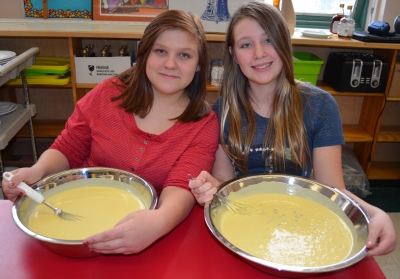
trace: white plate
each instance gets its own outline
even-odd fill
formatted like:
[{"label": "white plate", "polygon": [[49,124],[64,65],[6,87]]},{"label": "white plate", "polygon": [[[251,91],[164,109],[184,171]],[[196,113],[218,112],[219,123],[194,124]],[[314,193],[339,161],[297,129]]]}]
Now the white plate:
[{"label": "white plate", "polygon": [[307,37],[318,38],[327,38],[331,36],[332,34],[331,32],[324,30],[303,30],[305,31],[301,31],[302,35]]},{"label": "white plate", "polygon": [[0,59],[1,62],[5,61],[9,61],[14,59],[16,57],[9,57],[11,58]]},{"label": "white plate", "polygon": [[1,60],[9,58],[16,56],[16,53],[11,51],[0,50],[0,60]]},{"label": "white plate", "polygon": [[13,111],[17,108],[17,104],[10,102],[0,102],[0,115],[3,115],[9,113]]},{"label": "white plate", "polygon": [[14,59],[15,58],[10,58],[12,59],[4,60],[0,60],[0,65],[3,65]]}]

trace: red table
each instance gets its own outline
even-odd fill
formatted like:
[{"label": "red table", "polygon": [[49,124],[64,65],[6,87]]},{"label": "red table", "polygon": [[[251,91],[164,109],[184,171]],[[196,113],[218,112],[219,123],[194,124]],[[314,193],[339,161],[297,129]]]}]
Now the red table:
[{"label": "red table", "polygon": [[[261,272],[240,259],[216,240],[209,231],[204,220],[202,207],[196,206],[186,220],[168,235],[158,241],[142,253],[130,256],[116,255],[80,259],[61,256],[49,251],[40,245],[38,241],[26,235],[13,223],[11,212],[12,203],[10,201],[0,200],[0,278],[15,279],[55,278],[60,279],[66,278],[70,279],[85,278],[105,278],[118,279],[129,278],[174,279],[187,278],[192,279],[219,278],[223,279],[246,278],[277,278],[266,273]],[[377,279],[385,277],[373,257],[366,257],[365,259],[353,266],[343,271],[314,277],[328,279],[341,278],[372,278]]]}]

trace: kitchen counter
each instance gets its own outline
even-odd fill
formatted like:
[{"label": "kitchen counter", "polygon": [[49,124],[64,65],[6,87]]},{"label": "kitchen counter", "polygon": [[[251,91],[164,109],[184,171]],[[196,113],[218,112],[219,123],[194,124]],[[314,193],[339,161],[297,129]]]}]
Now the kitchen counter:
[{"label": "kitchen counter", "polygon": [[[217,278],[249,278],[253,279],[262,278],[279,278],[257,270],[228,250],[213,237],[205,224],[203,208],[197,205],[185,221],[169,234],[158,241],[141,253],[129,256],[117,255],[112,255],[81,259],[64,257],[49,251],[40,245],[37,241],[26,235],[14,224],[11,213],[12,203],[6,200],[0,200],[0,277],[9,279],[62,278],[116,278],[120,279],[127,278],[143,278],[172,279],[188,278],[192,279]],[[340,272],[323,274],[312,278],[338,279],[349,278],[369,278],[380,279],[385,277],[373,257],[367,257],[360,262]]]}]

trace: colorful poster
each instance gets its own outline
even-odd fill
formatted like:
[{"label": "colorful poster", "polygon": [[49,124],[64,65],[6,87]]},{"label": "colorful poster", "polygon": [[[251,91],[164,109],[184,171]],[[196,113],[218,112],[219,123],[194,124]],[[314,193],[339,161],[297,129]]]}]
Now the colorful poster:
[{"label": "colorful poster", "polygon": [[93,20],[105,20],[128,21],[145,21],[149,22],[156,16],[164,11],[168,10],[168,0],[93,0]]},{"label": "colorful poster", "polygon": [[[92,19],[92,0],[71,0],[67,1],[63,0],[52,0],[48,2],[48,18],[81,18]],[[43,0],[23,0],[24,4],[25,17],[43,18]]]}]

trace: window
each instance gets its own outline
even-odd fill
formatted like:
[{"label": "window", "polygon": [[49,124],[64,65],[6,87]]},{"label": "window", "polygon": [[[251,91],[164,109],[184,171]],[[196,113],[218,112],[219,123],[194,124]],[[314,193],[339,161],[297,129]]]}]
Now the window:
[{"label": "window", "polygon": [[[296,15],[296,27],[305,28],[318,28],[329,29],[330,23],[333,15],[337,14],[340,11],[339,4],[345,4],[345,14],[348,14],[346,9],[348,5],[352,5],[353,7],[352,15],[356,22],[356,29],[363,30],[365,26],[365,22],[367,14],[369,0],[292,0]],[[272,4],[274,0],[265,0],[263,1]]]},{"label": "window", "polygon": [[292,0],[295,10],[298,15],[323,15],[321,16],[327,15],[332,16],[336,14],[341,10],[339,7],[340,4],[345,4],[345,15],[346,13],[346,8],[349,4],[355,7],[355,0],[351,1],[337,0],[316,0],[310,1],[296,0]]}]

